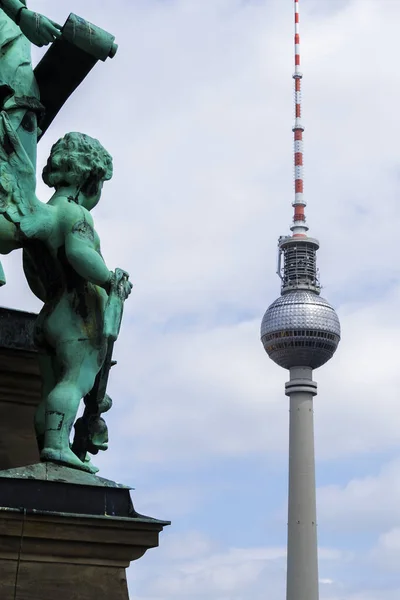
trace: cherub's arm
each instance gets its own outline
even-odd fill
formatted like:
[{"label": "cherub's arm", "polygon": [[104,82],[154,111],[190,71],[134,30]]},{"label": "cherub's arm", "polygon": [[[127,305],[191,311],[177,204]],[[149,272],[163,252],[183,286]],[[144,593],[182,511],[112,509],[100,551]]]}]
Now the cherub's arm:
[{"label": "cherub's arm", "polygon": [[38,46],[42,46],[47,45],[61,36],[61,26],[48,18],[38,13],[29,10],[26,6],[26,2],[19,0],[0,0],[0,7],[20,28],[23,34],[34,44]]},{"label": "cherub's arm", "polygon": [[102,287],[108,291],[112,278],[112,272],[109,271],[102,257],[97,251],[94,246],[94,231],[91,225],[88,221],[83,219],[75,222],[65,237],[65,249],[67,260],[76,272],[83,278],[91,283]]},{"label": "cherub's arm", "polygon": [[15,22],[17,21],[22,10],[26,9],[26,3],[19,0],[0,0],[0,6],[7,15]]}]

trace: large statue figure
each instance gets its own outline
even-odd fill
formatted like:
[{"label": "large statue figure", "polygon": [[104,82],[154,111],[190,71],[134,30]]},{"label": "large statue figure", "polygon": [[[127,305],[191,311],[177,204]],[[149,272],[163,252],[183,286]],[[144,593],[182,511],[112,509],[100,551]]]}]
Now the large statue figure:
[{"label": "large statue figure", "polygon": [[[60,37],[61,26],[30,10],[20,0],[0,0],[0,104],[0,255],[22,247],[24,271],[31,290],[44,304],[36,323],[35,341],[39,350],[43,385],[43,397],[35,418],[36,433],[42,461],[52,461],[83,470],[96,471],[87,458],[87,453],[107,448],[107,429],[100,415],[111,407],[111,401],[106,392],[108,374],[112,361],[112,346],[118,334],[122,315],[123,303],[130,293],[132,287],[124,270],[109,271],[100,253],[100,244],[90,212],[99,201],[104,181],[112,177],[112,158],[98,141],[82,133],[69,133],[54,145],[43,173],[45,183],[56,190],[47,205],[40,202],[35,195],[36,179],[36,148],[38,136],[38,117],[43,109],[30,60],[29,40],[41,46]],[[92,54],[80,74],[80,78],[100,59],[115,55],[114,37],[71,14],[65,28],[66,44],[75,43],[86,53],[85,31],[89,30],[92,37],[88,48]],[[77,80],[72,73],[70,81],[51,109],[54,116],[74,88]],[[77,428],[73,447],[69,438],[81,398],[85,398],[86,410]],[[44,66],[44,73],[52,61],[56,53]],[[2,277],[0,264],[0,285]]]},{"label": "large statue figure", "polygon": [[[65,102],[99,60],[105,61],[109,57],[115,56],[117,49],[113,35],[71,13],[63,27],[46,17],[27,8],[25,0],[0,0],[0,111],[5,112],[9,118],[11,126],[19,138],[34,170],[36,169],[36,151],[38,141],[49,126]],[[30,53],[30,42],[40,46],[54,42],[33,71]],[[0,263],[0,286],[6,282]],[[5,229],[5,225],[0,223],[0,228]]]},{"label": "large statue figure", "polygon": [[[0,110],[7,112],[13,128],[19,137],[34,169],[36,168],[37,128],[38,115],[44,110],[40,102],[39,89],[32,69],[31,60],[30,41],[38,46],[46,45],[58,38],[61,34],[59,25],[45,17],[28,9],[25,2],[18,0],[0,0]],[[12,229],[0,218],[0,252],[6,254],[19,245],[11,243]],[[0,262],[0,286],[5,284],[4,273]]]},{"label": "large statue figure", "polygon": [[19,0],[0,0],[0,108],[9,114],[13,127],[17,133],[34,167],[36,163],[37,129],[37,117],[43,110],[40,100],[39,89],[32,68],[31,62],[30,41],[38,46],[46,45],[61,36],[61,27],[44,16],[30,10],[26,7],[26,3]]}]

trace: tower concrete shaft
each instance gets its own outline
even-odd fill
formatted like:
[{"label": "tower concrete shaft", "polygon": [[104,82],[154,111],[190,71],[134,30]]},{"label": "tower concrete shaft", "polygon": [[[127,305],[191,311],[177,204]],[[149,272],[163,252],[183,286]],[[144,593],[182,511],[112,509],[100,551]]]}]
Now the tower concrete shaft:
[{"label": "tower concrete shaft", "polygon": [[290,398],[289,462],[289,495],[288,518],[287,575],[287,600],[318,600],[319,596],[317,540],[316,509],[315,464],[313,412],[313,398],[317,393],[317,385],[312,379],[312,369],[308,367],[291,367],[290,372],[290,381],[286,383],[285,392]]}]

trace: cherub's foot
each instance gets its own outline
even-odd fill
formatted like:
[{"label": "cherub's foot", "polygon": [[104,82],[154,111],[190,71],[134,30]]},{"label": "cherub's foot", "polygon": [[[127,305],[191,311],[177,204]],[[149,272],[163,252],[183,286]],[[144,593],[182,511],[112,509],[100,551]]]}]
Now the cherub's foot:
[{"label": "cherub's foot", "polygon": [[86,454],[84,464],[92,470],[90,472],[94,474],[98,472],[99,470],[99,468],[94,465],[91,461],[90,455]]},{"label": "cherub's foot", "polygon": [[85,471],[91,473],[95,473],[98,469],[92,465],[82,461],[68,448],[61,450],[56,450],[52,448],[45,447],[42,451],[40,457],[42,462],[52,462],[63,465],[68,467]]}]

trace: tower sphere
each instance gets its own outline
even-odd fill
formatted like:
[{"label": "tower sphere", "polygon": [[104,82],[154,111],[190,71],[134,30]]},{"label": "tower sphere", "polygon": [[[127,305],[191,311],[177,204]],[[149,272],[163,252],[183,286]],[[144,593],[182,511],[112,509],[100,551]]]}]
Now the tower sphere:
[{"label": "tower sphere", "polygon": [[261,326],[261,339],[265,349],[271,359],[280,366],[287,369],[293,367],[308,366],[314,369],[320,367],[332,357],[337,348],[340,338],[340,324],[337,314],[327,301],[314,292],[303,290],[295,290],[284,294],[272,303],[264,315]]}]

